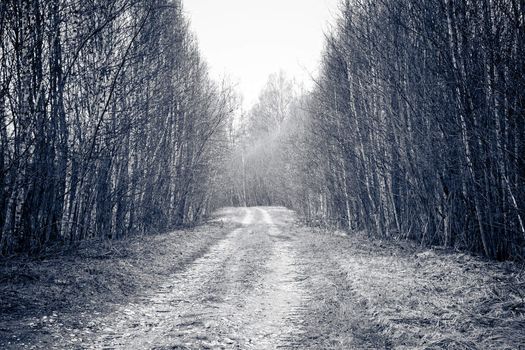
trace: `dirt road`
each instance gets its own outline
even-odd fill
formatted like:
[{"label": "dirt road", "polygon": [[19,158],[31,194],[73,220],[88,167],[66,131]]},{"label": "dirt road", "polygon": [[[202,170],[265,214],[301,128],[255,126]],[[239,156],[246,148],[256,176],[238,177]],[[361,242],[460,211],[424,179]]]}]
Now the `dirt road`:
[{"label": "dirt road", "polygon": [[[167,281],[163,287],[144,297],[141,303],[128,306],[98,322],[104,325],[91,348],[150,349],[205,348],[272,348],[293,345],[293,340],[301,330],[300,323],[306,299],[302,274],[298,266],[300,261],[293,243],[297,239],[286,230],[290,220],[290,213],[283,209],[246,208],[240,219],[242,225],[213,247],[207,254],[193,262],[187,269]],[[221,220],[235,220],[239,217],[227,212]]]},{"label": "dirt road", "polygon": [[234,227],[194,259],[188,260],[131,301],[96,315],[85,315],[75,323],[53,315],[40,318],[38,332],[31,340],[9,343],[13,349],[320,349],[517,349],[525,342],[523,302],[515,283],[524,276],[512,265],[497,265],[462,254],[439,255],[434,252],[421,250],[330,233],[317,232],[297,224],[293,212],[283,208],[232,208],[223,210],[216,219],[218,226]]}]

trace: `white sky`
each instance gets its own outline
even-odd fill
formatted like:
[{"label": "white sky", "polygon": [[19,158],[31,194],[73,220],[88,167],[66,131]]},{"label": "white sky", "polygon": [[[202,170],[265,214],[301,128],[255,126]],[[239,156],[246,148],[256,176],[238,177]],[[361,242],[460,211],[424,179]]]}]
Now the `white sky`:
[{"label": "white sky", "polygon": [[209,65],[214,78],[228,77],[238,85],[238,91],[244,96],[244,108],[250,107],[256,100],[269,75],[282,69],[290,76],[310,87],[310,74],[315,74],[317,70],[324,41],[324,34],[336,15],[340,0],[184,0],[185,11],[190,18],[192,31],[196,33],[201,51]]}]

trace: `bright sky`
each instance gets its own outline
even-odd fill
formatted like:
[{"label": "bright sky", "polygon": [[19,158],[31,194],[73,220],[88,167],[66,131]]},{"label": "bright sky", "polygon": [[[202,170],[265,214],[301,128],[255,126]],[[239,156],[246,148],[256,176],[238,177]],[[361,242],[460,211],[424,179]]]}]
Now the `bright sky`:
[{"label": "bright sky", "polygon": [[192,31],[197,35],[201,52],[208,63],[214,78],[228,77],[238,85],[238,89],[244,98],[244,107],[249,108],[256,100],[269,75],[282,69],[307,87],[311,86],[310,77],[317,70],[324,41],[324,34],[336,16],[340,0],[184,0],[184,8],[191,21]]}]

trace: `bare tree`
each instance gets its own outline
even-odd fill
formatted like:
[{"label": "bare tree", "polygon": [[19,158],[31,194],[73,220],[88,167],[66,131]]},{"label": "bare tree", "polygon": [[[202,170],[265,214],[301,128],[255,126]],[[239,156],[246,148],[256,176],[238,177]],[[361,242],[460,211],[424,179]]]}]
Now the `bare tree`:
[{"label": "bare tree", "polygon": [[209,212],[217,168],[222,159],[225,126],[234,110],[229,86],[219,86],[210,79],[182,12],[182,4],[175,0],[121,0],[78,2],[66,0],[9,0],[2,3],[0,9],[1,46],[0,83],[0,188],[2,195],[0,206],[0,249],[3,255],[23,251],[36,252],[50,244],[99,237],[110,239],[136,232],[156,232],[182,225],[192,225]]}]

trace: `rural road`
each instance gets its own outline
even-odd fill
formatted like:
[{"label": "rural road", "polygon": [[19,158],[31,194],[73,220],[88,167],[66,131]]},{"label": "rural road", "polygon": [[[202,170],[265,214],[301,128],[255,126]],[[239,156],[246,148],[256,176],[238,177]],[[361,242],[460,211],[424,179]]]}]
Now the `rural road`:
[{"label": "rural road", "polygon": [[[499,266],[464,254],[446,254],[378,241],[370,241],[356,234],[348,236],[309,228],[298,223],[292,211],[277,207],[227,208],[220,211],[215,219],[195,232],[183,231],[174,236],[164,235],[166,250],[158,246],[149,260],[140,260],[141,264],[152,265],[161,272],[152,272],[146,289],[105,306],[103,312],[96,311],[85,303],[96,303],[97,297],[84,301],[85,308],[81,312],[59,310],[45,316],[20,318],[0,326],[0,334],[10,334],[5,349],[124,349],[129,350],[208,349],[498,349],[521,349],[525,341],[523,316],[519,311],[523,300],[515,281],[521,274],[510,271],[508,265]],[[200,248],[183,245],[196,237],[214,237]],[[133,262],[132,258],[111,260],[110,265],[127,265]],[[177,258],[193,250],[202,251],[189,258]],[[136,274],[129,277],[139,280],[145,279],[144,275]]]},{"label": "rural road", "polygon": [[306,281],[310,276],[306,275],[305,256],[298,251],[302,239],[292,229],[294,219],[291,212],[283,208],[241,208],[224,210],[220,220],[239,222],[240,226],[211,248],[208,253],[196,260],[178,274],[165,281],[164,285],[153,293],[142,298],[139,303],[128,305],[98,321],[105,325],[94,338],[94,343],[87,348],[100,349],[189,349],[211,348],[256,349],[303,348],[306,338],[304,324],[310,303],[309,292]]}]

